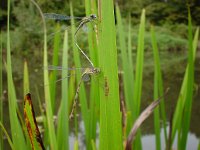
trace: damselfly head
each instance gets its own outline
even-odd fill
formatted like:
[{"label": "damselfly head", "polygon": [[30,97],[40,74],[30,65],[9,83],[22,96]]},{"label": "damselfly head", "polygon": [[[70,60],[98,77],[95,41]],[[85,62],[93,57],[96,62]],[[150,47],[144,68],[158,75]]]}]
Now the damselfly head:
[{"label": "damselfly head", "polygon": [[95,73],[99,73],[100,72],[100,68],[94,68],[93,71]]},{"label": "damselfly head", "polygon": [[100,72],[100,69],[98,68],[86,68],[84,72],[84,74],[96,74]]},{"label": "damselfly head", "polygon": [[91,14],[90,17],[92,20],[96,19],[97,18],[96,14]]}]

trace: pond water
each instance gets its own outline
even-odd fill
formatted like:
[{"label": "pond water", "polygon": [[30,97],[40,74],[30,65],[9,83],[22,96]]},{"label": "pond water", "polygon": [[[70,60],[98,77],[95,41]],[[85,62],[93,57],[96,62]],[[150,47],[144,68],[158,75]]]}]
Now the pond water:
[{"label": "pond water", "polygon": [[[142,132],[142,145],[143,150],[156,150],[155,139],[155,135],[152,133],[147,133],[143,134]],[[196,136],[195,133],[191,133],[191,131],[188,135],[187,150],[197,150],[199,142],[199,137]],[[82,120],[79,124],[79,136],[78,134],[79,145],[81,148],[81,150],[84,149],[86,149],[84,141],[85,140],[84,129],[84,124]],[[76,138],[73,132],[71,132],[69,139],[69,144],[70,150],[74,149],[74,143]],[[165,150],[165,142],[164,135],[164,131],[165,130],[161,129],[161,149]],[[175,142],[174,140],[173,148],[176,148],[177,146],[177,137],[175,137]],[[96,145],[99,145],[99,141],[97,137]],[[143,127],[147,127],[149,125],[144,123]],[[152,128],[149,128],[149,132],[152,132]],[[97,135],[99,135],[99,132],[97,132]],[[142,131],[143,131],[143,129],[142,127]],[[169,129],[168,127],[167,130]]]}]

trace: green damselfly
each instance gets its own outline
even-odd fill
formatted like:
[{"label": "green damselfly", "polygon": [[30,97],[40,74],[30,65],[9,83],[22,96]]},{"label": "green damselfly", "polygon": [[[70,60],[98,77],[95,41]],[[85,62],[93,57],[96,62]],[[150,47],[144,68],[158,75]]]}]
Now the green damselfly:
[{"label": "green damselfly", "polygon": [[[72,109],[69,116],[69,120],[73,118],[73,114],[77,104],[79,92],[80,90],[81,83],[84,81],[86,82],[90,80],[90,76],[97,74],[101,73],[100,72],[100,68],[64,68],[60,66],[48,66],[47,69],[50,70],[67,70],[65,69],[70,70],[77,70],[77,69],[82,71],[81,78],[79,82],[78,83],[76,91],[74,98],[73,105],[72,104]],[[64,79],[69,77],[70,75],[65,76],[67,77],[58,80],[55,82],[60,81]]]},{"label": "green damselfly", "polygon": [[[76,19],[81,20],[76,30],[74,35],[75,43],[76,46],[89,62],[94,69],[94,67],[93,63],[90,59],[80,47],[78,44],[77,39],[77,35],[79,30],[86,24],[90,22],[95,22],[93,21],[97,19],[97,16],[94,14],[88,15],[90,16],[82,17],[76,17],[68,16],[60,14],[52,13],[44,13],[44,17],[47,19],[60,20],[67,20]],[[57,31],[50,35],[51,36],[57,33],[57,32],[61,32],[59,31]],[[67,29],[66,27],[65,30]]]}]

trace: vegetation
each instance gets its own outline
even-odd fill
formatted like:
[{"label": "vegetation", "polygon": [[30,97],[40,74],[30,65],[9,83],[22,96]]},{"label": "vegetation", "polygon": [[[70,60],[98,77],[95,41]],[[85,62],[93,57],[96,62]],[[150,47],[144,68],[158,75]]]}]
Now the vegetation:
[{"label": "vegetation", "polygon": [[[121,3],[114,5],[113,1],[99,0],[99,2],[86,0],[84,4],[79,1],[65,5],[64,9],[69,10],[71,16],[77,15],[81,16],[93,14],[97,14],[98,18],[96,22],[88,23],[88,33],[87,35],[80,31],[77,40],[81,48],[88,54],[96,69],[100,69],[100,73],[96,75],[91,74],[90,86],[86,83],[78,84],[84,75],[77,71],[75,77],[71,76],[69,80],[64,78],[69,74],[74,72],[69,70],[62,70],[61,81],[61,87],[58,83],[59,77],[57,70],[50,71],[46,68],[50,65],[58,66],[61,62],[63,68],[68,68],[74,65],[77,69],[86,65],[88,69],[89,63],[76,46],[74,36],[76,31],[75,20],[71,19],[71,26],[64,33],[64,38],[59,31],[62,27],[62,23],[47,22],[44,17],[43,12],[50,12],[50,8],[54,7],[58,8],[64,6],[51,2],[47,4],[43,1],[38,4],[34,0],[18,2],[11,12],[11,4],[16,4],[8,0],[7,7],[7,32],[1,32],[0,65],[0,96],[2,93],[2,76],[3,64],[5,67],[7,78],[8,101],[10,130],[4,123],[3,97],[0,104],[0,124],[1,128],[0,137],[0,149],[4,149],[3,136],[5,134],[11,149],[44,149],[42,145],[47,149],[55,150],[60,149],[66,150],[71,148],[69,141],[70,133],[70,124],[75,125],[75,141],[73,144],[74,149],[80,149],[80,139],[78,138],[80,121],[76,114],[80,114],[84,126],[85,146],[88,150],[103,149],[133,149],[142,150],[142,145],[141,141],[142,133],[140,129],[137,131],[143,121],[154,111],[154,126],[156,146],[157,150],[164,149],[171,150],[174,146],[175,136],[178,135],[177,148],[182,150],[186,149],[189,131],[194,91],[194,78],[196,51],[198,43],[199,29],[192,26],[192,21],[191,14],[197,11],[197,8],[191,11],[186,8],[180,16],[173,16],[178,11],[183,8],[183,4],[178,7],[171,7],[166,3],[157,2],[147,5],[137,0],[135,5],[129,6],[128,13],[121,14],[120,10],[125,9],[130,2],[124,5]],[[171,52],[175,53],[180,51],[185,54],[186,49],[188,59],[184,77],[175,110],[170,120],[167,117],[167,112],[165,104],[168,98],[163,99],[165,88],[163,82],[161,53]],[[23,81],[24,85],[20,87],[15,85],[13,73],[15,69],[15,57],[24,58],[34,58],[39,55],[43,61],[43,81],[42,90],[38,92],[39,85],[34,85],[29,76],[35,72],[30,72],[29,59],[24,62]],[[155,101],[150,105],[146,104],[147,110],[142,112],[141,106],[143,90],[142,86],[146,84],[143,80],[144,72],[145,55],[148,51],[152,53],[151,61],[152,59],[154,78],[154,84],[152,97]],[[79,96],[80,110],[76,106],[75,113],[72,120],[68,120],[72,108],[75,92],[79,89],[78,98]],[[35,125],[36,121],[30,116],[34,116],[32,105],[36,111],[35,113],[42,118],[40,131],[42,136],[42,142],[38,143],[38,127]],[[18,104],[17,100],[20,95],[24,95],[24,114],[23,116],[20,109],[23,104]],[[161,145],[161,128],[164,128],[164,132],[165,146]],[[5,64],[2,59],[4,49],[6,49],[6,56]],[[29,93],[33,93],[33,85],[36,90],[37,95],[32,94],[32,102]],[[186,23],[188,20],[188,25],[180,24],[172,25],[177,20],[181,23]],[[131,11],[132,7],[136,7],[136,3],[138,5],[136,13]],[[47,36],[54,31],[53,42],[51,36]],[[11,20],[13,14],[16,24]],[[56,13],[63,13],[62,8]],[[80,14],[85,8],[85,14]],[[133,22],[138,23],[138,25],[133,26]],[[167,130],[167,123],[169,123],[169,130]],[[119,97],[122,92],[124,97]],[[20,15],[22,11],[27,13]],[[128,17],[122,19],[123,15]],[[162,12],[157,16],[157,12]],[[195,16],[195,21],[199,19]],[[22,31],[27,31],[25,35]],[[23,72],[17,68],[18,72]],[[160,104],[156,109],[155,107],[161,102]],[[187,27],[188,34],[185,32]],[[141,10],[142,6],[146,8]],[[154,24],[163,26],[154,26]],[[99,137],[97,132],[99,128]],[[115,16],[114,9],[116,13],[116,19]],[[170,12],[174,12],[172,16]],[[142,17],[138,17],[140,13]],[[45,102],[45,106],[41,105]],[[136,15],[137,20],[134,20]],[[119,83],[122,82],[123,86]]]}]

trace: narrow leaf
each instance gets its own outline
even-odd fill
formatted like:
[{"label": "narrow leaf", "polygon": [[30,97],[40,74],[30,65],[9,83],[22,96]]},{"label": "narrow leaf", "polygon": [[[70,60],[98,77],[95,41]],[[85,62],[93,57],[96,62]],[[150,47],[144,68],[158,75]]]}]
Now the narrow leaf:
[{"label": "narrow leaf", "polygon": [[117,61],[116,33],[114,15],[114,7],[113,1],[103,0],[98,0],[99,8],[99,34],[98,38],[99,46],[99,65],[101,69],[101,74],[99,78],[99,83],[104,83],[105,87],[100,89],[100,140],[99,149],[102,150],[118,149],[119,150],[123,149],[122,140],[122,122],[120,109],[119,90],[119,85]]},{"label": "narrow leaf", "polygon": [[43,150],[45,149],[43,144],[40,132],[38,128],[35,116],[35,114],[31,98],[31,94],[29,93],[25,96],[24,103],[24,113],[25,121],[27,129],[31,143],[32,147],[33,150]]}]

